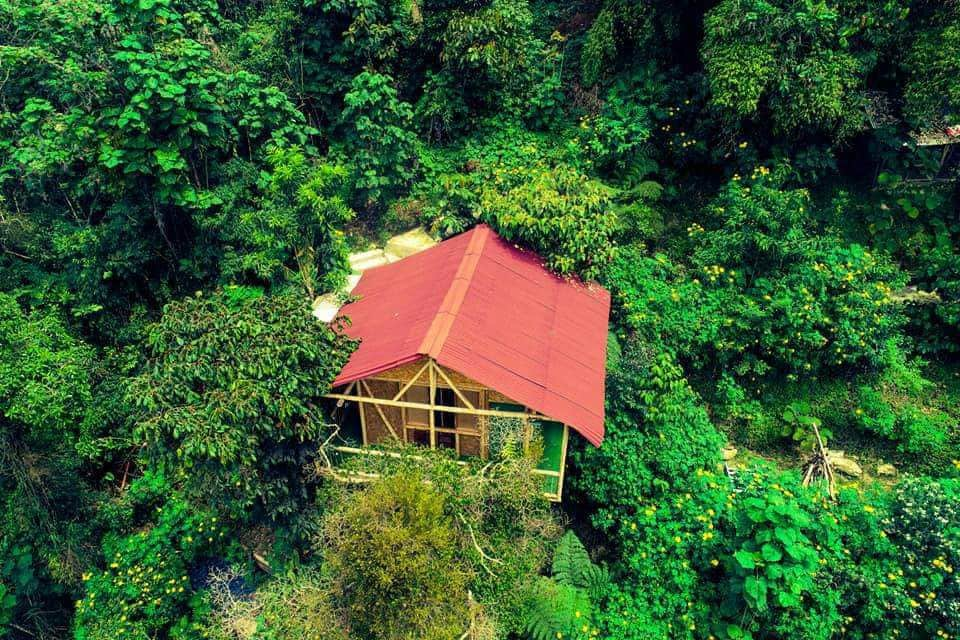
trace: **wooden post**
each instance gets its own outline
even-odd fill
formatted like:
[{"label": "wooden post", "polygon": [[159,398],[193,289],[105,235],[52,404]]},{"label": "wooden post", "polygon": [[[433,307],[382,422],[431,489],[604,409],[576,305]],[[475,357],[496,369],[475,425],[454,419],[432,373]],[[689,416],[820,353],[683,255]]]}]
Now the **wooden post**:
[{"label": "wooden post", "polygon": [[[360,416],[362,442],[364,446],[369,444],[365,414],[366,412],[366,403],[358,402],[356,403]],[[360,389],[358,384],[355,392],[358,396],[362,395],[361,389]],[[346,394],[349,395],[349,389]]]},{"label": "wooden post", "polygon": [[557,495],[558,499],[562,497],[563,486],[565,475],[565,471],[569,434],[569,429],[568,425],[564,424],[564,427],[562,439],[562,446],[560,464]]},{"label": "wooden post", "polygon": [[530,442],[532,434],[532,428],[530,422],[529,416],[524,416],[522,420],[523,420],[523,452],[525,456],[529,455],[529,450]]},{"label": "wooden post", "polygon": [[436,446],[435,413],[434,409],[436,400],[435,396],[437,387],[436,382],[436,373],[435,368],[431,366],[429,369],[429,403],[430,407],[429,414],[430,440],[430,448],[435,450]]},{"label": "wooden post", "polygon": [[[489,460],[489,426],[487,416],[477,415],[477,421],[478,429],[480,432],[480,440],[481,460]],[[479,408],[484,409],[489,409],[486,390],[479,390]]]}]

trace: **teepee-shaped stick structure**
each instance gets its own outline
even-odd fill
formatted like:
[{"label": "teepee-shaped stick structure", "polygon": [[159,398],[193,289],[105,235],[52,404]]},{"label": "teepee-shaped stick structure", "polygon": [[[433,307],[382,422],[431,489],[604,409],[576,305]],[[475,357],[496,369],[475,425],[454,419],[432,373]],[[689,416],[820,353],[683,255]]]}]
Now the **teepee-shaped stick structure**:
[{"label": "teepee-shaped stick structure", "polygon": [[807,464],[803,480],[803,486],[808,486],[815,480],[822,479],[826,481],[829,494],[831,498],[835,498],[835,476],[829,458],[828,452],[824,444],[818,427],[815,421],[810,424],[813,430],[816,440],[816,449],[812,457]]}]

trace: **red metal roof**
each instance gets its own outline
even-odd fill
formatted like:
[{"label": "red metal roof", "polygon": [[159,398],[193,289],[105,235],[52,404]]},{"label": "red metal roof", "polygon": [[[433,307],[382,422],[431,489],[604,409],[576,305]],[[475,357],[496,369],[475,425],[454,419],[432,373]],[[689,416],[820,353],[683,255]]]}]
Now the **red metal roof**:
[{"label": "red metal roof", "polygon": [[537,255],[510,245],[484,224],[398,262],[366,270],[352,294],[358,298],[340,311],[351,320],[344,332],[362,341],[334,383],[335,387],[426,357],[432,357],[440,364],[555,420],[569,425],[598,447],[604,436],[604,393],[607,329],[610,301],[609,293],[598,285],[558,277],[547,270]]}]

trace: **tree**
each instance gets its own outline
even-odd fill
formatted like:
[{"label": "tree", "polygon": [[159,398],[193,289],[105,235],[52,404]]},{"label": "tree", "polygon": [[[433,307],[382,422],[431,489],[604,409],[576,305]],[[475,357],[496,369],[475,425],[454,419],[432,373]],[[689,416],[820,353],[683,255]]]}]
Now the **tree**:
[{"label": "tree", "polygon": [[391,78],[381,74],[365,71],[354,78],[344,99],[345,106],[340,118],[345,129],[346,155],[350,158],[356,174],[356,185],[361,193],[361,202],[365,208],[381,207],[380,201],[395,195],[413,178],[413,170],[415,137],[411,127],[412,107],[399,99]]},{"label": "tree", "polygon": [[860,28],[842,9],[829,7],[826,3],[803,0],[725,0],[706,13],[704,38],[701,53],[714,104],[740,117],[769,113],[774,125],[783,133],[792,135],[805,130],[824,131],[838,139],[848,137],[862,126],[864,116],[859,104],[874,58],[850,45]]},{"label": "tree", "polygon": [[[249,72],[225,69],[207,41],[219,18],[216,4],[203,0],[159,0],[147,2],[78,2],[62,5],[44,0],[31,0],[0,5],[1,59],[9,74],[0,111],[0,204],[15,213],[0,221],[7,259],[17,265],[51,300],[66,300],[75,314],[96,320],[106,332],[115,331],[118,320],[131,306],[166,299],[171,290],[217,270],[216,249],[204,244],[196,233],[196,217],[221,203],[214,190],[225,182],[222,164],[241,158],[262,169],[265,152],[273,143],[304,144],[313,132],[287,96]],[[48,273],[45,278],[21,264],[28,260]]]},{"label": "tree", "polygon": [[347,250],[342,227],[354,218],[354,213],[347,204],[351,197],[348,169],[342,165],[324,162],[300,147],[276,147],[266,154],[269,171],[258,171],[256,167],[244,161],[233,161],[224,168],[234,176],[217,192],[224,205],[198,216],[200,228],[208,238],[207,243],[219,251],[218,262],[222,280],[226,282],[257,282],[280,287],[291,282],[302,286],[311,298],[319,292],[337,290],[347,270]]},{"label": "tree", "polygon": [[25,313],[12,296],[0,293],[0,558],[0,620],[16,615],[33,620],[25,626],[47,626],[65,615],[56,584],[76,584],[90,560],[88,543],[94,526],[95,500],[100,499],[85,474],[88,462],[77,450],[84,439],[89,414],[94,403],[96,356],[94,349],[72,336],[56,313],[50,310]]},{"label": "tree", "polygon": [[288,293],[266,296],[253,291],[236,288],[205,295],[201,294],[167,305],[160,320],[147,328],[145,339],[149,360],[132,383],[131,398],[138,410],[136,432],[146,443],[145,460],[165,468],[173,481],[183,485],[188,492],[239,517],[250,517],[262,513],[297,529],[311,494],[302,468],[325,423],[316,405],[351,352],[353,343],[313,318],[301,297]]}]

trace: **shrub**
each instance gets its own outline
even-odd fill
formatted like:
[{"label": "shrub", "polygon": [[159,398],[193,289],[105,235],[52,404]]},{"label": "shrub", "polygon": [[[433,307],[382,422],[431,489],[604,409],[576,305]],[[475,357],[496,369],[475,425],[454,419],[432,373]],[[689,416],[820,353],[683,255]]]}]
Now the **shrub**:
[{"label": "shrub", "polygon": [[709,230],[697,222],[690,225],[688,233],[693,247],[691,272],[662,255],[646,256],[638,248],[624,250],[608,271],[606,282],[622,305],[621,321],[653,343],[685,355],[696,368],[719,368],[747,385],[769,376],[795,380],[829,369],[882,364],[887,341],[898,335],[907,321],[900,305],[890,294],[905,283],[905,275],[889,260],[858,245],[846,245],[829,236],[817,237],[808,226],[809,195],[803,190],[783,189],[784,170],[770,171],[762,167],[755,172],[752,185],[744,185],[736,175],[707,208],[708,220],[717,226]]},{"label": "shrub", "polygon": [[[443,503],[443,518],[438,526],[449,527],[455,534],[456,558],[448,569],[455,576],[457,585],[461,574],[469,577],[467,586],[472,596],[470,611],[478,635],[493,628],[499,637],[525,633],[528,621],[526,614],[531,601],[531,587],[548,564],[562,530],[557,517],[542,492],[542,478],[532,473],[540,456],[535,443],[527,454],[516,444],[500,449],[500,458],[492,466],[477,460],[471,466],[460,465],[448,452],[426,450],[412,445],[401,445],[392,452],[400,456],[357,457],[350,469],[378,474],[385,481],[405,482],[412,478],[421,479]],[[342,521],[344,505],[359,499],[334,491],[329,502]],[[452,602],[450,606],[466,606],[465,601]],[[390,562],[389,556],[371,562]]]},{"label": "shrub", "polygon": [[[233,595],[230,583],[211,589],[208,596],[212,606],[212,613],[203,631],[202,637],[214,640],[349,640],[337,610],[333,607],[329,581],[321,575],[321,570],[307,568],[268,580],[251,595]],[[226,580],[235,575],[231,572],[225,575]]]},{"label": "shrub", "polygon": [[677,364],[666,354],[652,356],[644,352],[642,346],[634,342],[627,344],[618,369],[609,376],[606,434],[603,446],[577,452],[574,458],[582,469],[582,476],[575,479],[575,487],[599,506],[593,522],[602,529],[610,527],[625,512],[635,512],[645,498],[656,495],[672,486],[681,486],[699,470],[710,468],[717,462],[723,438],[711,423],[695,392],[690,388]]},{"label": "shrub", "polygon": [[960,457],[960,428],[958,428],[957,409],[943,387],[924,377],[923,368],[928,364],[920,360],[908,360],[902,349],[890,341],[884,355],[884,370],[873,383],[860,385],[856,391],[852,420],[855,427],[895,443],[898,451],[914,464],[919,464],[921,468],[941,473],[950,466],[951,460]]},{"label": "shrub", "polygon": [[[600,521],[605,533],[617,547],[617,561],[611,565],[612,577],[596,621],[606,637],[628,640],[653,640],[657,638],[698,638],[719,615],[709,609],[709,587],[717,578],[721,532],[718,526],[724,510],[731,508],[734,497],[730,484],[717,467],[700,470],[687,480],[675,480],[677,487],[650,495],[637,495],[634,506],[616,511],[608,521]],[[658,484],[667,485],[664,478]]]},{"label": "shrub", "polygon": [[337,511],[328,515],[324,524],[324,557],[333,579],[332,588],[334,600],[344,611],[350,627],[361,637],[387,640],[446,639],[459,636],[466,628],[468,606],[467,587],[470,575],[458,560],[456,532],[445,512],[444,496],[423,482],[422,476],[411,474],[388,477],[375,483],[367,490],[356,494]]},{"label": "shrub", "polygon": [[767,477],[756,476],[737,497],[726,528],[728,547],[721,561],[725,576],[718,594],[723,599],[719,609],[728,622],[726,628],[721,627],[721,637],[737,638],[756,633],[762,636],[828,639],[839,620],[837,595],[818,584],[818,577],[829,557],[838,552],[838,541],[830,519],[818,517],[823,506],[812,491],[802,489],[794,478],[786,475]]},{"label": "shrub", "polygon": [[619,224],[611,199],[614,190],[570,167],[558,166],[553,168],[537,167],[514,171],[493,170],[493,179],[480,192],[476,213],[483,220],[490,223],[505,239],[525,244],[540,253],[550,268],[562,274],[579,273],[586,278],[596,278],[616,252],[615,237]]},{"label": "shrub", "polygon": [[900,618],[893,617],[893,627],[899,634],[917,638],[936,636],[943,632],[950,636],[960,633],[960,580],[956,571],[960,566],[960,484],[954,480],[909,479],[896,486],[888,517],[883,522],[884,529],[896,547],[899,566],[909,599],[908,606],[899,611]]},{"label": "shrub", "polygon": [[105,640],[119,636],[145,638],[185,633],[187,637],[199,627],[198,615],[202,602],[195,597],[196,590],[205,586],[191,581],[190,571],[194,562],[203,555],[224,547],[228,530],[219,518],[209,513],[194,511],[184,500],[174,498],[156,509],[156,522],[148,525],[139,532],[123,537],[109,535],[104,539],[103,551],[107,567],[84,576],[85,590],[83,597],[77,601],[74,630],[76,640]]}]

